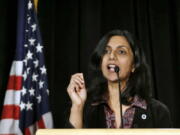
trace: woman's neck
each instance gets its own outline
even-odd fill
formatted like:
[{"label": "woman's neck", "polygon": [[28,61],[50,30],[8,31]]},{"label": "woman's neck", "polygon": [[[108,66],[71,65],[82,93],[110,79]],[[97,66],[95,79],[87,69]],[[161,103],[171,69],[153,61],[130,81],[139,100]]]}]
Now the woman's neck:
[{"label": "woman's neck", "polygon": [[[108,101],[110,106],[113,108],[116,106],[119,106],[120,102],[119,98],[120,100],[119,94],[120,96],[119,91],[119,86],[118,82],[108,82],[108,89],[109,97],[109,101]],[[121,82],[121,91],[123,91],[126,86],[126,83]]]},{"label": "woman's neck", "polygon": [[[108,87],[109,93],[119,91],[119,86],[118,82],[111,82],[109,81],[108,83]],[[125,89],[126,85],[126,82],[121,81],[120,83],[120,87],[122,88],[120,88],[121,92]]]}]

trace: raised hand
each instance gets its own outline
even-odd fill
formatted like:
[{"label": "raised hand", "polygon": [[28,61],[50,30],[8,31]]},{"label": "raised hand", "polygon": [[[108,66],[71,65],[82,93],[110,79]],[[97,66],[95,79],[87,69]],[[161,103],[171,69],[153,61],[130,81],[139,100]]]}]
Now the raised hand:
[{"label": "raised hand", "polygon": [[72,105],[75,106],[83,107],[87,97],[87,92],[85,86],[84,78],[82,73],[77,73],[73,75],[72,74],[70,82],[67,88],[68,95],[69,95],[72,102]]}]

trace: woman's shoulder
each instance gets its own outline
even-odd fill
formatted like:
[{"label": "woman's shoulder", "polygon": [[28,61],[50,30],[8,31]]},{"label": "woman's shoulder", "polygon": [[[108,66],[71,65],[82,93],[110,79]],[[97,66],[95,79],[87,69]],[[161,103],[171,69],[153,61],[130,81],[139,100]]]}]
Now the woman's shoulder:
[{"label": "woman's shoulder", "polygon": [[149,107],[151,111],[149,112],[151,112],[156,126],[154,127],[161,128],[169,128],[173,127],[172,124],[171,114],[168,108],[165,104],[158,100],[152,98],[149,102]]},{"label": "woman's shoulder", "polygon": [[158,110],[162,110],[170,112],[169,111],[169,110],[167,106],[165,104],[158,100],[153,98],[151,98],[148,103],[149,103],[150,107],[151,105],[151,109],[155,110],[153,109]]},{"label": "woman's shoulder", "polygon": [[171,121],[171,114],[168,107],[166,106],[168,105],[166,105],[160,101],[153,98],[152,98],[149,103],[149,107],[152,113],[155,117],[159,117],[156,119],[168,119],[168,121]]}]

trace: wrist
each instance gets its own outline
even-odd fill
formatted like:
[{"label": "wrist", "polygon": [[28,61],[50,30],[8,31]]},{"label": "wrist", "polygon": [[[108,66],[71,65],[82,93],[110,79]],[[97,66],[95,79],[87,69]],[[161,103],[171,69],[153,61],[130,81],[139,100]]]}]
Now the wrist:
[{"label": "wrist", "polygon": [[84,104],[79,105],[73,104],[72,103],[71,110],[71,111],[82,112],[84,107]]}]

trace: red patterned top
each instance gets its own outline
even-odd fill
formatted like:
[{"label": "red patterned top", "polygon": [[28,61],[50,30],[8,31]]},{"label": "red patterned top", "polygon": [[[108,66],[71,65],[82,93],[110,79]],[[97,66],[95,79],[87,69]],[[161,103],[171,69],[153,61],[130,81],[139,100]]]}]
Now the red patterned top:
[{"label": "red patterned top", "polygon": [[[135,96],[132,103],[130,108],[127,109],[123,115],[123,128],[131,128],[134,117],[135,109],[135,107],[139,107],[143,109],[147,109],[147,105],[146,101],[142,99],[137,96]],[[115,115],[114,113],[108,105],[106,104],[104,107],[104,109],[106,117],[106,122],[107,128],[113,128],[117,127],[114,125],[116,125],[115,120]]]}]

